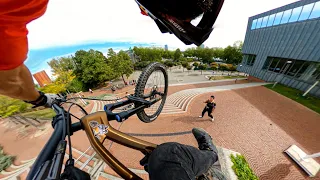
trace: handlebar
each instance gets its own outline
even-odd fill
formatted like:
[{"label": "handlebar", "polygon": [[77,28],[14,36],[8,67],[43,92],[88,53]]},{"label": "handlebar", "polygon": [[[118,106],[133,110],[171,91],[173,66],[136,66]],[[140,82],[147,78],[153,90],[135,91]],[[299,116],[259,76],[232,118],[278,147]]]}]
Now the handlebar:
[{"label": "handlebar", "polygon": [[[70,115],[60,106],[60,102],[66,102],[66,100],[59,99],[52,104],[52,109],[56,112],[56,116],[53,118],[52,125],[54,131],[42,150],[41,151],[32,167],[31,168],[26,179],[28,180],[41,179],[44,177],[52,178],[54,179],[59,178],[63,161],[66,145],[67,127],[70,126],[70,136],[74,132],[83,129],[82,123],[80,122],[75,123],[71,124],[71,122],[67,122],[66,117]],[[104,109],[106,113],[109,120],[116,120],[119,122],[121,122],[139,111],[143,110],[144,108],[149,107],[153,104],[157,102],[156,100],[151,101],[147,101],[143,98],[140,98],[132,96],[127,96],[128,100],[106,105]],[[132,109],[118,113],[113,113],[112,111],[114,109],[137,101],[140,105]]]},{"label": "handlebar", "polygon": [[52,160],[55,154],[56,149],[60,141],[65,139],[66,135],[66,128],[64,124],[65,122],[65,110],[58,105],[54,103],[52,107],[57,114],[54,118],[52,124],[54,131],[50,138],[47,142],[42,150],[38,156],[29,173],[28,172],[27,180],[31,180],[35,178],[37,173],[40,173],[41,166],[43,166],[46,161],[51,160]]}]

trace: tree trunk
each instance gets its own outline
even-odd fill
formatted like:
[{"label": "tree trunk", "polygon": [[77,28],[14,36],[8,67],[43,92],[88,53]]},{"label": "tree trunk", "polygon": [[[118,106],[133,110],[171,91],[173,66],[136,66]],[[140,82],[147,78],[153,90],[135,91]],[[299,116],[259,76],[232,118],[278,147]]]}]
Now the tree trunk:
[{"label": "tree trunk", "polygon": [[202,69],[201,71],[201,76],[202,74]]},{"label": "tree trunk", "polygon": [[124,83],[125,84],[126,84],[125,80],[122,74],[122,79]]}]

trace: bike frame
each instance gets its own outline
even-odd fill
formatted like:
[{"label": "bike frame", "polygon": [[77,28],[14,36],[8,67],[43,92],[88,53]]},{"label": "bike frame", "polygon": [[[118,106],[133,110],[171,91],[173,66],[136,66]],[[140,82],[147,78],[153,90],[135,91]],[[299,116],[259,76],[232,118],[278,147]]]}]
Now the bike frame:
[{"label": "bike frame", "polygon": [[[103,145],[104,140],[108,139],[130,148],[138,150],[145,154],[151,153],[157,146],[156,144],[150,143],[128,135],[117,130],[110,126],[109,121],[116,120],[120,122],[142,110],[149,107],[162,99],[160,98],[149,101],[133,96],[127,96],[128,100],[105,105],[104,111],[101,111],[90,114],[83,117],[80,122],[74,123],[69,125],[71,135],[75,132],[81,130],[85,131],[92,147],[109,166],[124,179],[136,179],[141,180],[141,178],[127,168],[108,151]],[[66,118],[67,114],[65,110],[57,104],[53,104],[52,108],[54,109],[57,114],[53,119],[52,125],[54,128],[54,132],[40,153],[30,171],[28,175],[27,179],[59,179],[61,172],[67,143],[64,138],[67,136],[66,129]],[[116,108],[124,106],[131,103],[135,103],[138,102],[139,106],[129,110],[118,113],[111,112]],[[105,133],[97,135],[95,130],[92,126],[93,123],[105,127]],[[147,98],[155,94],[151,93],[143,98]]]},{"label": "bike frame", "polygon": [[[110,126],[107,116],[104,112],[98,112],[85,116],[81,121],[88,138],[93,148],[106,163],[118,174],[125,179],[142,179],[131,171],[113,156],[102,144],[105,139],[108,139],[130,148],[138,150],[145,154],[151,153],[157,146],[156,144],[150,143],[128,135],[117,130]],[[92,122],[97,122],[104,125],[107,129],[106,135],[105,133],[103,138],[99,139],[95,137],[94,133],[90,124]]]}]

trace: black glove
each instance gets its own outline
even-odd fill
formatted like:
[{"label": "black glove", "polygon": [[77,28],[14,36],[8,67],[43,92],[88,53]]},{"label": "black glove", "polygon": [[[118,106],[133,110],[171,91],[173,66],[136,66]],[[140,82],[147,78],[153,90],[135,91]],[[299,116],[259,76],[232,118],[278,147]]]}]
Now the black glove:
[{"label": "black glove", "polygon": [[148,162],[150,155],[149,153],[145,155],[143,159],[140,160],[140,165],[143,166],[145,171],[148,172]]},{"label": "black glove", "polygon": [[61,98],[58,95],[54,94],[44,94],[43,92],[39,91],[40,96],[39,96],[37,100],[33,101],[26,101],[24,102],[30,103],[34,105],[33,108],[37,107],[42,106],[46,107],[51,108],[52,104],[57,100],[55,99]]}]

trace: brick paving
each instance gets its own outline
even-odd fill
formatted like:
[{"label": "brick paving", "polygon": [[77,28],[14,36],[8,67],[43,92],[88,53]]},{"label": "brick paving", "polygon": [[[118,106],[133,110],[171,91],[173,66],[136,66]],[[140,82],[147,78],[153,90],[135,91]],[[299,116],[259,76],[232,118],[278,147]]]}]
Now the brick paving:
[{"label": "brick paving", "polygon": [[[202,119],[197,118],[203,107],[202,100],[206,99],[210,94],[205,94],[197,97],[191,104],[188,113],[174,116],[164,115],[159,117],[155,122],[148,124],[142,123],[135,116],[129,121],[124,122],[120,130],[124,132],[137,133],[165,133],[186,131],[190,130],[194,127],[201,127],[207,130],[212,136],[217,145],[243,153],[256,174],[263,180],[286,179],[291,180],[308,179],[304,172],[290,159],[282,152],[294,143],[309,153],[318,152],[320,148],[320,143],[316,142],[316,137],[320,137],[320,115],[291,100],[284,97],[263,87],[255,87],[214,93],[218,106],[214,113],[215,119],[213,123],[206,117]],[[110,151],[124,163],[134,168],[141,168],[138,162],[143,157],[141,153],[124,147],[119,145],[113,145]],[[156,143],[171,142],[173,141],[185,144],[197,145],[191,133],[186,135],[161,137],[139,137],[139,138]],[[312,179],[320,179],[319,175]]]},{"label": "brick paving", "polygon": [[[304,172],[290,159],[282,152],[291,145],[296,144],[308,153],[318,152],[320,148],[320,143],[316,141],[316,137],[320,137],[320,115],[293,101],[263,87],[248,88],[219,92],[215,92],[217,107],[214,113],[215,121],[212,123],[207,116],[202,119],[197,118],[205,105],[201,102],[206,99],[210,94],[204,94],[196,97],[191,103],[187,113],[172,115],[160,115],[155,122],[146,124],[142,122],[135,116],[124,122],[119,130],[127,133],[148,134],[158,134],[189,131],[194,127],[201,127],[207,130],[212,136],[217,145],[237,151],[245,155],[254,172],[263,180],[284,179],[293,180],[308,179]],[[14,155],[19,154],[18,160],[25,160],[35,157],[50,135],[50,132],[40,137],[34,138],[16,138],[14,132],[0,127],[0,144],[5,145],[5,151],[9,152]],[[124,147],[114,143],[110,150],[119,160],[131,168],[142,169],[138,162],[143,157],[141,153]],[[191,133],[182,135],[153,137],[151,136],[139,136],[139,138],[158,144],[165,142],[178,142],[196,146],[196,142]],[[89,144],[84,132],[77,132],[72,138],[74,147],[82,151],[86,150]],[[185,89],[214,86],[212,85],[226,85],[232,82],[220,82],[218,83],[199,84],[180,86],[171,86],[169,89],[169,94]],[[111,124],[114,128],[118,128],[120,124],[113,121]],[[312,179],[320,179],[319,175]],[[93,106],[91,102],[89,109]]]}]

